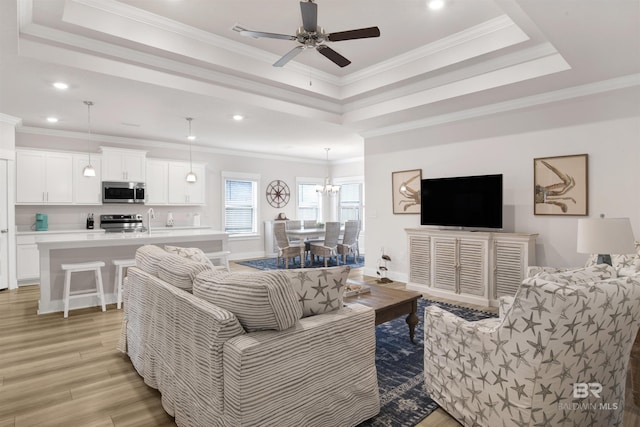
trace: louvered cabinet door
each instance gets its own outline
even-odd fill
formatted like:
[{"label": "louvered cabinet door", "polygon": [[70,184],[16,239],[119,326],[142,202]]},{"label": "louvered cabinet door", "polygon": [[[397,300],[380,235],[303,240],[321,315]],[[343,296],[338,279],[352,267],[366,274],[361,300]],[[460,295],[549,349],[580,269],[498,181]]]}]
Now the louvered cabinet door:
[{"label": "louvered cabinet door", "polygon": [[512,242],[494,241],[495,254],[494,277],[494,298],[498,298],[502,296],[513,296],[524,279],[526,266],[525,257],[525,245],[520,243]]},{"label": "louvered cabinet door", "polygon": [[456,239],[450,238],[433,238],[433,281],[432,286],[436,288],[457,292],[457,268]]},{"label": "louvered cabinet door", "polygon": [[485,295],[485,290],[487,286],[487,280],[486,267],[487,241],[461,240],[459,241],[458,256],[459,273],[458,280],[458,288],[460,293],[476,295]]},{"label": "louvered cabinet door", "polygon": [[410,258],[409,263],[410,264],[409,281],[413,283],[417,283],[426,285],[430,285],[431,269],[431,252],[430,248],[431,240],[428,236],[411,236],[409,243],[409,254]]}]

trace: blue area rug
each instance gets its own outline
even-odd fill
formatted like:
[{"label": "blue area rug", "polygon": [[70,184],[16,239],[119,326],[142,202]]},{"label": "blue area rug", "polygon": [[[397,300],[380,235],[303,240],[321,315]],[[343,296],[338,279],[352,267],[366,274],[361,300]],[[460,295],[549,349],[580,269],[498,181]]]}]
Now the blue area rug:
[{"label": "blue area rug", "polygon": [[[283,262],[279,267],[277,264],[277,258],[262,258],[260,259],[241,261],[236,261],[237,264],[243,265],[262,270],[272,270],[283,269],[285,268]],[[348,256],[346,265],[355,268],[364,267],[364,256],[357,257],[354,261],[354,256]],[[324,262],[321,257],[320,260],[311,265],[306,260],[305,263],[304,268],[315,268],[324,267]],[[290,259],[289,264],[289,268],[301,268],[299,261],[294,262]],[[337,265],[334,259],[328,261],[328,267],[332,267]],[[340,261],[340,265],[344,265],[341,259]]]},{"label": "blue area rug", "polygon": [[453,305],[421,299],[418,305],[418,314],[420,321],[415,330],[415,345],[409,341],[408,327],[403,316],[392,321],[376,326],[376,363],[381,403],[381,411],[377,416],[360,424],[359,427],[377,426],[410,427],[414,426],[439,407],[427,394],[424,390],[423,367],[423,354],[424,308],[429,305],[434,304],[467,320],[474,321],[497,316],[494,314]]}]

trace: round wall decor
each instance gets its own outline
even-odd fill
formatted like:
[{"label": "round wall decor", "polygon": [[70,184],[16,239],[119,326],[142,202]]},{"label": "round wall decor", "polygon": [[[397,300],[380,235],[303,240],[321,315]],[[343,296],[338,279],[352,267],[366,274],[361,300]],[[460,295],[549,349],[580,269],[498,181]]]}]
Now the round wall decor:
[{"label": "round wall decor", "polygon": [[290,199],[290,190],[288,186],[284,181],[280,180],[275,180],[268,184],[267,188],[266,193],[267,200],[271,206],[278,208],[283,207],[287,205]]}]

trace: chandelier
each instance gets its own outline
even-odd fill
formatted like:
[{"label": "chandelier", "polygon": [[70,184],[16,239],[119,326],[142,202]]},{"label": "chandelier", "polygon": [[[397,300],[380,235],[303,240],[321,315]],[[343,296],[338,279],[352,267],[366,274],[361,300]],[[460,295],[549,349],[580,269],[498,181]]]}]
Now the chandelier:
[{"label": "chandelier", "polygon": [[324,181],[324,185],[316,185],[316,192],[324,194],[337,194],[340,190],[340,185],[332,185],[329,176],[329,159],[328,157],[330,148],[325,148],[326,154],[326,164],[327,162],[326,176]]}]

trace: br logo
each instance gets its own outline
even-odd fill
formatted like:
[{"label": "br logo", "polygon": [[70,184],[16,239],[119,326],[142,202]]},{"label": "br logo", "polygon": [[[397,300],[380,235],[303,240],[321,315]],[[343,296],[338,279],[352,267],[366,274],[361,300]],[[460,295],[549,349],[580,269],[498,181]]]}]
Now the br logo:
[{"label": "br logo", "polygon": [[599,383],[573,383],[573,398],[580,399],[589,397],[589,394],[593,395],[596,398],[600,398],[600,394],[602,391],[603,386]]}]

